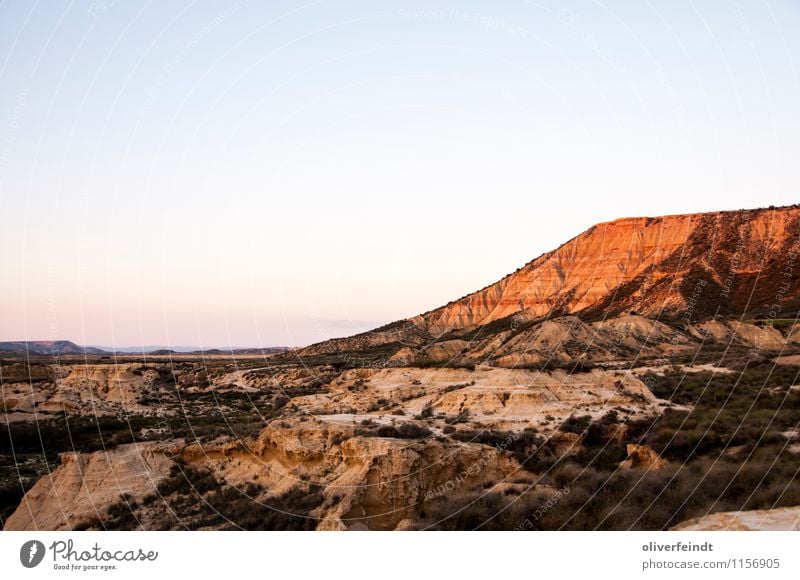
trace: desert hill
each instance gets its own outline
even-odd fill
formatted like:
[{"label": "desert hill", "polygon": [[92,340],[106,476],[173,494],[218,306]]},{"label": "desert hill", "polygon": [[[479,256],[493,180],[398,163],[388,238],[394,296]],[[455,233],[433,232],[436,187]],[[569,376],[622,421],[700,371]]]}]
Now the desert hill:
[{"label": "desert hill", "polygon": [[[492,285],[423,314],[351,337],[323,342],[292,354],[302,357],[337,353],[380,352],[386,359],[434,349],[439,355],[464,356],[478,361],[491,352],[494,357],[513,354],[508,343],[547,342],[589,344],[606,351],[609,342],[635,350],[652,347],[652,336],[678,347],[710,335],[708,324],[718,318],[723,326],[709,336],[717,341],[735,337],[752,343],[755,336],[774,345],[794,339],[771,332],[783,322],[793,322],[800,309],[797,257],[800,247],[800,205],[786,207],[654,217],[626,218],[596,225],[556,249],[537,258]],[[750,325],[746,328],[731,327],[730,323]],[[649,342],[630,340],[638,335]],[[637,329],[632,338],[631,324]],[[558,357],[570,355],[559,351]]]}]

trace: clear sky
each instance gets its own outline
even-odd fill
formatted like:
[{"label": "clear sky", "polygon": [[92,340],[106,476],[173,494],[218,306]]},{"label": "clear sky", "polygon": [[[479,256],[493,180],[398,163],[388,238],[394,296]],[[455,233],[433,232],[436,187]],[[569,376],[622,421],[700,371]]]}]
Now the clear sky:
[{"label": "clear sky", "polygon": [[133,0],[38,2],[19,0],[0,2],[0,340],[55,339],[120,347],[141,344],[221,346],[298,345],[349,334],[427,310],[484,286],[598,222],[621,217],[789,204],[800,201],[800,2],[755,0],[415,2],[403,1],[138,2]]}]

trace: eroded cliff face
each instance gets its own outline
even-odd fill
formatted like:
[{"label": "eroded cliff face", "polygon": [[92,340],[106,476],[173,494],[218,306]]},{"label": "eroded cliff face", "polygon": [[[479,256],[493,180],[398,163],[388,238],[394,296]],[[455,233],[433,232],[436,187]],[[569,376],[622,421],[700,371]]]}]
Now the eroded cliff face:
[{"label": "eroded cliff face", "polygon": [[61,454],[61,464],[52,473],[42,477],[24,497],[18,508],[6,521],[4,530],[73,530],[98,519],[124,495],[131,501],[137,501],[154,491],[157,486],[168,474],[173,461],[168,457],[175,453],[175,444],[137,443],[118,447],[112,450],[89,453],[72,452]]},{"label": "eroded cliff face", "polygon": [[531,318],[538,318],[557,310],[567,313],[578,312],[596,303],[616,288],[664,260],[685,245],[697,225],[697,218],[691,215],[656,219],[644,218],[624,219],[598,225],[568,242],[553,252],[543,255],[497,283],[419,318],[419,322],[438,335],[454,328],[473,328],[520,312]]},{"label": "eroded cliff face", "polygon": [[[631,310],[648,316],[685,309],[691,304],[694,317],[711,315],[718,311],[738,313],[765,307],[777,296],[787,303],[787,292],[779,293],[781,284],[797,279],[795,272],[786,269],[800,248],[800,207],[669,216],[654,218],[627,218],[594,226],[554,251],[540,257],[496,283],[436,310],[411,320],[436,336],[453,329],[471,329],[515,314],[530,320],[558,313],[586,313],[593,317],[615,316]],[[796,306],[797,287],[790,289],[792,306]]]}]

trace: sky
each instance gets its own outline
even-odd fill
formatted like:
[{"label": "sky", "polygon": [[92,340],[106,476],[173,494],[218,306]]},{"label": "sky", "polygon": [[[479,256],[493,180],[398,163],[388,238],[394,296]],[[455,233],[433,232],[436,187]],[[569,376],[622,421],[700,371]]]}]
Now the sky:
[{"label": "sky", "polygon": [[800,2],[790,1],[412,1],[139,2],[131,0],[36,2],[0,2],[0,340],[67,340],[90,345],[296,346],[354,333],[429,310],[493,282],[592,225],[612,218],[786,205],[800,200]]}]

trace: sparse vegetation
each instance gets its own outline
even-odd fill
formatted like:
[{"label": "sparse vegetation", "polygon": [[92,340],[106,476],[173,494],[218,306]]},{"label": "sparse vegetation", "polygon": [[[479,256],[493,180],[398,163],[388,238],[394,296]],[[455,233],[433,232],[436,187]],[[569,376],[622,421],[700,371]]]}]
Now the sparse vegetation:
[{"label": "sparse vegetation", "polygon": [[540,435],[536,429],[530,428],[518,432],[482,430],[466,430],[454,431],[451,435],[453,439],[468,443],[476,443],[489,445],[500,451],[506,451],[512,454],[523,467],[530,469],[540,464],[545,438]]},{"label": "sparse vegetation", "polygon": [[249,483],[240,488],[229,485],[213,476],[211,472],[179,464],[172,469],[169,477],[158,486],[158,493],[144,498],[140,504],[124,496],[107,510],[107,514],[95,520],[81,523],[80,528],[85,529],[127,530],[139,527],[141,513],[158,514],[158,521],[149,523],[150,527],[165,530],[188,529],[255,530],[313,530],[317,521],[309,514],[323,503],[320,487],[312,485],[302,484],[279,496],[264,496],[264,489],[256,483]]},{"label": "sparse vegetation", "polygon": [[[428,519],[436,529],[514,529],[527,520],[530,529],[553,530],[633,529],[646,530],[668,529],[681,521],[719,511],[766,509],[800,504],[800,460],[789,449],[789,435],[800,427],[797,411],[800,406],[800,392],[789,388],[797,382],[799,367],[775,367],[770,364],[757,364],[737,374],[668,372],[664,377],[650,376],[648,385],[661,397],[695,405],[690,411],[666,410],[663,415],[622,425],[614,410],[595,422],[584,416],[573,416],[563,423],[560,430],[582,435],[582,446],[577,452],[560,457],[553,452],[553,440],[542,442],[529,465],[550,487],[571,490],[548,508],[543,507],[549,496],[533,492],[516,495],[490,494],[482,497],[463,510],[432,509]],[[627,443],[645,444],[672,462],[658,470],[620,469]],[[454,438],[492,442],[496,436],[457,432]]]},{"label": "sparse vegetation", "polygon": [[403,423],[399,425],[384,425],[374,428],[373,425],[368,425],[369,428],[363,428],[357,429],[356,434],[363,436],[382,437],[402,439],[426,439],[432,435],[431,430],[424,426],[414,423]]},{"label": "sparse vegetation", "polygon": [[458,358],[447,360],[440,360],[420,357],[414,359],[414,366],[420,368],[441,368],[464,369],[472,371],[476,370],[476,362],[469,359],[463,358]]}]

